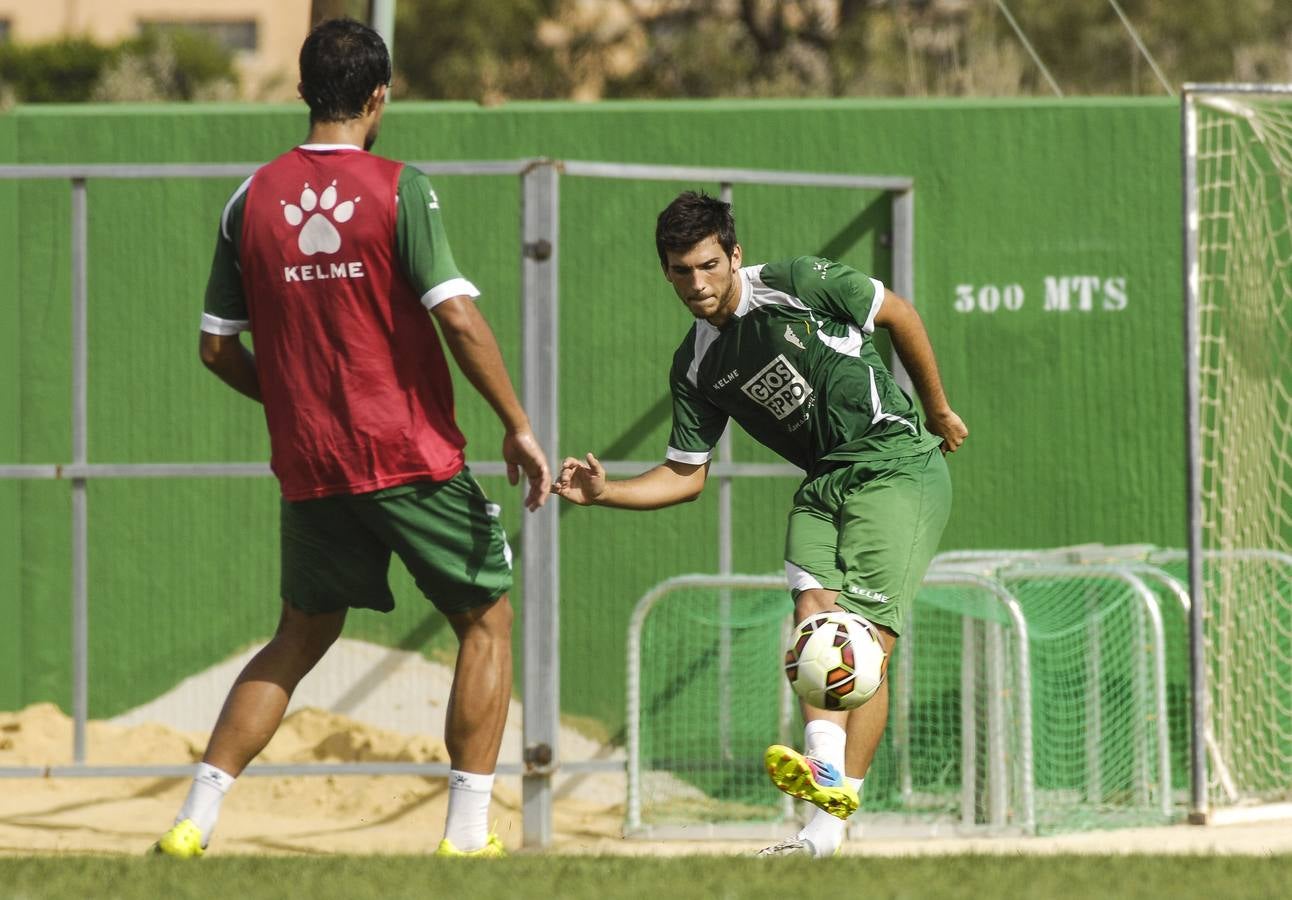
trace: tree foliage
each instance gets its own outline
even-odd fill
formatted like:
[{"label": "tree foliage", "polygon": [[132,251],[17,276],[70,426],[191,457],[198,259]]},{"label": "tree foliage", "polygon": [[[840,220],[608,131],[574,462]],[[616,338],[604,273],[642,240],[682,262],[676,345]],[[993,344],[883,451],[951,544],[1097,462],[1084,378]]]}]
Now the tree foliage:
[{"label": "tree foliage", "polygon": [[[1064,94],[1160,94],[1166,91],[1110,0],[764,0],[400,0],[395,63],[409,94],[451,99],[767,96],[933,95],[1001,96],[1051,92],[1050,84],[1000,9],[1007,8]],[[1292,81],[1292,4],[1282,0],[1123,0],[1118,4],[1173,88],[1187,81]]]},{"label": "tree foliage", "polygon": [[54,42],[28,45],[0,44],[0,84],[4,84],[18,100],[30,102],[71,102],[88,100],[103,70],[114,55],[112,50],[83,39],[68,39]]},{"label": "tree foliage", "polygon": [[237,79],[230,53],[204,35],[182,30],[163,34],[151,31],[114,45],[101,45],[86,39],[69,39],[46,43],[0,45],[0,91],[19,103],[136,100],[190,100],[230,94],[236,90]]},{"label": "tree foliage", "polygon": [[[1119,5],[1174,90],[1187,81],[1292,81],[1292,3],[1287,0],[1119,0],[953,0],[398,0],[395,45],[395,96],[499,102],[507,99],[870,96],[1003,96],[1050,93],[1042,64],[1066,94],[1161,94],[1166,90],[1116,10]],[[150,34],[109,47],[76,38],[38,45],[0,45],[0,96],[28,102],[130,99],[186,99],[232,95],[237,87],[230,54],[198,34]],[[370,17],[372,0],[313,0],[312,20],[341,15]],[[1034,61],[1000,8],[1009,10],[1041,61]]]},{"label": "tree foliage", "polygon": [[542,26],[554,20],[563,2],[559,0],[405,0],[397,8],[394,56],[397,71],[394,95],[436,99],[466,99],[489,103],[511,98],[557,98],[567,96],[572,83],[551,49],[541,38]]}]

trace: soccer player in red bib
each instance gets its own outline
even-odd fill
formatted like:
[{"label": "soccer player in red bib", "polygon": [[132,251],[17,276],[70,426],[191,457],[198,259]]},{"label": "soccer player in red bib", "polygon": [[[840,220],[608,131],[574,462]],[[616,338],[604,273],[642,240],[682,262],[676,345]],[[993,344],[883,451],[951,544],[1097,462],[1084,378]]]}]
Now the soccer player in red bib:
[{"label": "soccer player in red bib", "polygon": [[[155,851],[177,857],[200,857],[209,842],[224,794],[278,728],[293,690],[340,635],[349,608],[393,609],[386,573],[392,552],[400,557],[426,598],[448,617],[460,644],[444,734],[452,768],[446,830],[436,852],[442,855],[502,856],[502,844],[488,829],[489,803],[511,689],[511,553],[494,504],[487,499],[465,465],[463,436],[455,423],[452,383],[436,327],[463,373],[494,410],[505,429],[502,452],[512,484],[528,479],[526,505],[532,512],[546,500],[550,469],[504,367],[495,336],[474,302],[480,292],[456,267],[442,223],[439,200],[426,177],[414,168],[370,154],[386,103],[392,66],[379,34],[351,19],[320,23],[307,37],[300,52],[300,94],[311,110],[308,140],[265,165],[237,189],[222,212],[201,327],[200,357],[209,369],[232,388],[263,404],[271,442],[271,466],[281,485],[281,618],[276,634],[239,675],[225,702],[187,799]],[[254,335],[254,355],[239,339],[244,330]]]}]

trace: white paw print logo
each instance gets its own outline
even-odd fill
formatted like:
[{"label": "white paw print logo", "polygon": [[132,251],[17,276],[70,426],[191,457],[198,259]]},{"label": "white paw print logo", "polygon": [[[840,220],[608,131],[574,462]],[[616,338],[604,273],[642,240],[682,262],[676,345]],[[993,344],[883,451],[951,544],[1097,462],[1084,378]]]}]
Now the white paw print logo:
[{"label": "white paw print logo", "polygon": [[319,253],[334,254],[341,248],[341,237],[333,222],[344,223],[352,218],[359,197],[338,203],[335,179],[319,196],[306,182],[297,204],[281,201],[286,221],[293,226],[300,226],[307,213],[312,213],[298,234],[298,246],[301,252],[308,255]]}]

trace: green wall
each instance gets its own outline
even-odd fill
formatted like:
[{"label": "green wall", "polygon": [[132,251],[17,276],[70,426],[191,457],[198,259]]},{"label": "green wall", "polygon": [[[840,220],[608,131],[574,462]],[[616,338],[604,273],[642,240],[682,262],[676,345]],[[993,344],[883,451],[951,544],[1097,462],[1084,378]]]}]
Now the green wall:
[{"label": "green wall", "polygon": [[[410,160],[556,158],[913,176],[916,184],[916,301],[932,336],[950,399],[970,427],[969,443],[951,460],[957,500],[943,548],[1034,547],[1093,541],[1183,545],[1185,529],[1178,107],[1169,101],[842,101],[392,105],[377,149]],[[92,462],[262,461],[268,452],[260,410],[203,372],[195,354],[202,289],[219,211],[238,179],[208,181],[92,182],[90,189],[90,457]],[[91,485],[91,710],[96,716],[118,713],[269,633],[276,617],[277,541],[272,480],[108,480]],[[566,178],[561,179],[561,443],[548,452],[658,462],[669,432],[665,367],[690,320],[658,272],[652,240],[654,214],[684,185]],[[617,730],[622,720],[622,641],[633,601],[663,577],[717,568],[715,490],[693,504],[652,514],[566,509],[561,513],[563,707]],[[1,185],[0,262],[16,271],[17,297],[0,307],[6,345],[0,412],[17,427],[0,436],[0,462],[55,463],[70,457],[66,184]],[[261,161],[305,137],[300,107],[22,107],[0,118],[0,162],[52,163]],[[64,483],[0,484],[0,621],[17,621],[18,646],[0,645],[0,707],[67,697],[68,491]],[[888,278],[888,202],[865,192],[737,186],[734,202],[747,262],[821,252]],[[435,178],[459,265],[477,283],[513,373],[519,372],[519,183],[515,178]],[[737,570],[778,572],[791,479],[760,479],[734,489]],[[398,571],[393,575],[402,603],[393,616],[353,615],[348,634],[446,656],[453,640]],[[458,405],[473,459],[497,459],[500,431],[486,408],[459,378]],[[503,497],[509,533],[519,530],[518,497],[494,477],[485,488]],[[737,459],[766,460],[769,454],[739,435]]]}]

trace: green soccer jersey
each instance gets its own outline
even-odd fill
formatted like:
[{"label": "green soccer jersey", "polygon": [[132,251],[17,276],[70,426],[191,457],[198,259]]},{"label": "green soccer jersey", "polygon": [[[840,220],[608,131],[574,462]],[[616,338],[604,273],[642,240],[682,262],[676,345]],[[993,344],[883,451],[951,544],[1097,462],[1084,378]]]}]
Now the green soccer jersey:
[{"label": "green soccer jersey", "polygon": [[721,329],[699,319],[675,353],[669,381],[673,400],[673,424],[667,455],[670,460],[694,464],[706,462],[731,417],[752,437],[813,476],[830,461],[879,461],[923,454],[941,442],[924,428],[915,404],[897,384],[873,346],[874,319],[884,299],[883,284],[844,265],[817,257],[800,257],[789,261],[740,268],[741,299],[733,316]]}]

